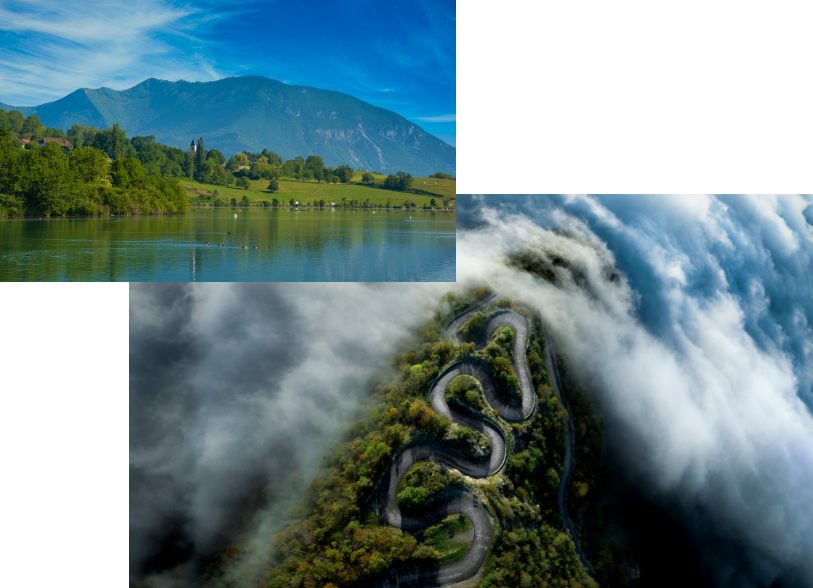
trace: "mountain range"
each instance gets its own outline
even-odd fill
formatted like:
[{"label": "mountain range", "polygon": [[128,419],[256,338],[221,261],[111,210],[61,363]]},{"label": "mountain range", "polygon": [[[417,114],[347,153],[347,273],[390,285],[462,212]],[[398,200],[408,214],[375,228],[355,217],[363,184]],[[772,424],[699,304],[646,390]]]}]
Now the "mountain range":
[{"label": "mountain range", "polygon": [[455,175],[456,152],[454,148],[396,113],[339,92],[289,84],[259,76],[241,76],[206,82],[167,81],[151,78],[127,90],[119,91],[108,88],[77,90],[59,100],[34,107],[15,107],[0,103],[2,110],[16,109],[26,115],[37,114],[46,126],[66,130],[75,123],[103,129],[117,123],[131,136],[154,135],[158,142],[186,149],[191,141],[203,137],[207,149],[218,149],[227,156],[243,150],[258,152],[266,148],[289,160],[295,156],[322,155],[326,165],[333,167],[343,164],[388,173],[404,171],[416,176],[425,176],[439,171]]}]

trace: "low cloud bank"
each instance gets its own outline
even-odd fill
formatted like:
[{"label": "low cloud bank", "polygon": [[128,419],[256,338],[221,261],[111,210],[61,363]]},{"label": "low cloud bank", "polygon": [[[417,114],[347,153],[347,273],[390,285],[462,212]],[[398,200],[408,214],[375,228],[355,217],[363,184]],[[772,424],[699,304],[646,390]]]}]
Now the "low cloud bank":
[{"label": "low cloud bank", "polygon": [[[131,284],[130,293],[130,581],[135,584],[149,577],[154,585],[184,583],[199,585],[201,558],[222,545],[224,538],[239,533],[244,544],[253,538],[256,554],[261,554],[288,507],[297,502],[330,446],[338,439],[370,382],[399,344],[436,311],[438,297],[449,289],[449,284]],[[261,561],[248,558],[234,569],[238,575]],[[173,578],[170,571],[183,564]]]},{"label": "low cloud bank", "polygon": [[[813,241],[813,199],[809,197],[504,197],[458,198],[458,280],[496,282],[538,307],[580,380],[595,393],[608,423],[608,447],[628,481],[679,519],[696,545],[709,582],[719,586],[813,586]],[[525,248],[553,260],[557,256],[568,260],[568,267],[556,266],[557,287],[505,266],[506,254]]]}]

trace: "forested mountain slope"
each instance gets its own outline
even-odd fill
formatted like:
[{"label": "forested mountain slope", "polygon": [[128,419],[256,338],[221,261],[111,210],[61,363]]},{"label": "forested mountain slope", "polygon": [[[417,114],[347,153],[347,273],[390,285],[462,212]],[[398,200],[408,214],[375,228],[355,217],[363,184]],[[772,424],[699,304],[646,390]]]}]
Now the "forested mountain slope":
[{"label": "forested mountain slope", "polygon": [[37,114],[46,126],[62,129],[78,124],[104,128],[117,123],[132,136],[153,134],[158,142],[185,149],[193,139],[204,138],[207,148],[217,149],[227,155],[244,150],[255,152],[267,148],[287,159],[297,156],[320,155],[328,166],[344,164],[385,173],[404,171],[416,176],[425,176],[440,171],[455,175],[456,152],[454,148],[397,114],[339,92],[286,84],[259,76],[228,78],[211,82],[170,82],[151,78],[130,89],[118,91],[107,88],[78,90],[59,100],[38,106],[21,108],[0,104],[3,110],[17,109],[25,115]]}]

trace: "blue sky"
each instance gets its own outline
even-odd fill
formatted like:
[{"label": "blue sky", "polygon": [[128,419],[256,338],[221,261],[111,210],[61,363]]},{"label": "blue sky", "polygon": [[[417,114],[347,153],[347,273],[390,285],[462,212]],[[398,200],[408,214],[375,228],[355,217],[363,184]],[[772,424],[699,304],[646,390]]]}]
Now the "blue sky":
[{"label": "blue sky", "polygon": [[0,102],[18,106],[30,106],[56,100],[80,87],[126,89],[150,77],[169,80],[208,81],[235,75],[262,75],[290,83],[340,91],[398,113],[454,146],[456,131],[456,66],[455,2],[431,0],[365,0],[293,2],[264,1],[258,2],[202,1],[192,4],[158,0],[110,0],[103,3],[80,0],[0,0]]}]

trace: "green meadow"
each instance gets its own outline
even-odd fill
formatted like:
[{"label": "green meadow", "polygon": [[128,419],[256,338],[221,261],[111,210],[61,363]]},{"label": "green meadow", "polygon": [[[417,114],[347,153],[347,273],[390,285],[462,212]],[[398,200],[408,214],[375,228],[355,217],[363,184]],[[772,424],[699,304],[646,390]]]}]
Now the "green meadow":
[{"label": "green meadow", "polygon": [[[354,200],[378,206],[402,206],[406,200],[420,208],[429,205],[434,197],[437,208],[442,206],[442,198],[450,198],[449,207],[455,207],[456,181],[432,178],[414,178],[413,189],[427,193],[402,192],[377,188],[359,183],[337,184],[320,183],[315,181],[284,179],[278,180],[279,190],[273,193],[267,190],[268,179],[249,180],[250,185],[248,189],[221,186],[201,183],[187,178],[178,179],[187,192],[191,205],[212,205],[211,195],[216,188],[221,196],[228,199],[233,197],[241,200],[245,195],[252,204],[266,201],[271,202],[274,197],[286,204],[293,198],[302,205],[310,205],[321,200],[341,204],[343,199],[348,202]],[[362,172],[355,172],[354,182],[361,182]],[[376,182],[383,183],[386,176],[375,174]]]}]

